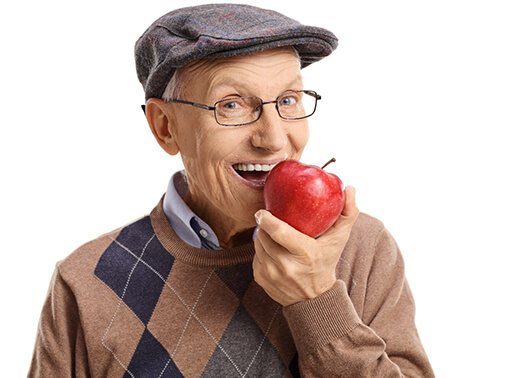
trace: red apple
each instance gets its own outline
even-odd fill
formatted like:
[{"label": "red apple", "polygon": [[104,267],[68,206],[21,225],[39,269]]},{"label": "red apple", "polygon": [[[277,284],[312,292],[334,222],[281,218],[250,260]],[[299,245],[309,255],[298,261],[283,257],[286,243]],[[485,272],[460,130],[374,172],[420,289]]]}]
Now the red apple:
[{"label": "red apple", "polygon": [[345,199],[344,188],[341,180],[335,175],[324,171],[325,166],[336,160],[332,160],[321,168],[311,165],[307,165],[294,160],[285,160],[276,165],[269,174],[266,180],[264,190],[264,198],[266,209],[278,218],[284,221],[299,231],[315,238],[323,233],[334,224],[343,210]]}]

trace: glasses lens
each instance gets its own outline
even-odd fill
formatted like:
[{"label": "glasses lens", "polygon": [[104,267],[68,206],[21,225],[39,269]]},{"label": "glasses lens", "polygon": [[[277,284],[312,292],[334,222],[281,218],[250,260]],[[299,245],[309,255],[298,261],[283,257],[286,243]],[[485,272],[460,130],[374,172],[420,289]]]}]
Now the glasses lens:
[{"label": "glasses lens", "polygon": [[311,91],[297,91],[293,92],[287,92],[277,98],[277,106],[281,117],[288,119],[299,119],[309,117],[315,112],[317,101],[317,96],[315,92]]},{"label": "glasses lens", "polygon": [[236,126],[248,124],[256,121],[259,117],[262,105],[262,100],[255,97],[243,97],[239,98],[232,98],[220,101],[215,104],[215,116],[218,123],[225,126]]}]

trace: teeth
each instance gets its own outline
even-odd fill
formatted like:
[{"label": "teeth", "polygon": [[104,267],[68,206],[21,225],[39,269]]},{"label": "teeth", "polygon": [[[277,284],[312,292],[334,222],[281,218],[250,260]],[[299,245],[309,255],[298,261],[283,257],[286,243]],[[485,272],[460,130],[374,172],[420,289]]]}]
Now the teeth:
[{"label": "teeth", "polygon": [[233,165],[233,169],[237,170],[238,171],[260,171],[267,172],[271,170],[276,164],[270,164],[272,165],[264,164],[246,164],[241,163]]}]

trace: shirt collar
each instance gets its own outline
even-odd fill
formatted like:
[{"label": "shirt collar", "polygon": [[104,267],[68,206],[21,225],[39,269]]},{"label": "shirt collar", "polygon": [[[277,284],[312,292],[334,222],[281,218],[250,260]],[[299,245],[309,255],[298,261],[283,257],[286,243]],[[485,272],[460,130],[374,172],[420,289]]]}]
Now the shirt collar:
[{"label": "shirt collar", "polygon": [[163,210],[172,228],[184,242],[196,248],[211,249],[221,249],[217,237],[212,229],[191,210],[183,200],[187,191],[188,186],[185,171],[183,170],[174,174],[169,181],[163,204]]}]

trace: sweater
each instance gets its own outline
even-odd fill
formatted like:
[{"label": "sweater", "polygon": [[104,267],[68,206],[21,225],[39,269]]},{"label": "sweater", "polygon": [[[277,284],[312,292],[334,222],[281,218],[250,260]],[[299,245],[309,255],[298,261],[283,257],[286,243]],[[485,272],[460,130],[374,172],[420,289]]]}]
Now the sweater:
[{"label": "sweater", "polygon": [[362,213],[357,219],[337,267],[337,282],[330,290],[315,298],[284,307],[273,301],[253,279],[252,262],[255,251],[253,243],[223,250],[202,250],[184,243],[173,230],[166,217],[160,202],[149,215],[87,243],[57,264],[41,315],[29,377],[357,377],[430,377],[434,376],[414,323],[415,303],[405,277],[403,259],[393,238],[380,221]]}]

